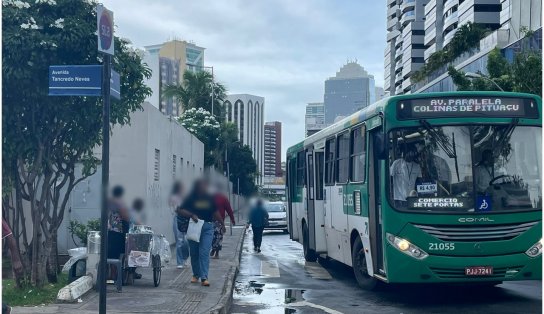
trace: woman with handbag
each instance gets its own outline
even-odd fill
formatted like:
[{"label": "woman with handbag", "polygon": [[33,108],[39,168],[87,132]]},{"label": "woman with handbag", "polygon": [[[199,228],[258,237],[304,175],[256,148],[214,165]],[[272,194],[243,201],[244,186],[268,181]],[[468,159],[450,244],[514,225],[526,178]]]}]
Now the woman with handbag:
[{"label": "woman with handbag", "polygon": [[201,179],[196,181],[190,194],[178,209],[178,214],[183,217],[190,218],[194,226],[201,226],[199,239],[188,239],[190,249],[191,263],[193,275],[190,283],[198,283],[199,278],[203,287],[209,285],[208,277],[210,254],[214,232],[214,220],[221,222],[224,231],[225,228],[220,215],[217,209],[213,196],[209,194],[207,182]]}]

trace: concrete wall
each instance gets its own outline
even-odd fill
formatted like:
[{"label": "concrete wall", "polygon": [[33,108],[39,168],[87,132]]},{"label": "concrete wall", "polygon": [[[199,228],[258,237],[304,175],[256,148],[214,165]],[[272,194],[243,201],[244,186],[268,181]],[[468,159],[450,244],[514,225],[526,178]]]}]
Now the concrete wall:
[{"label": "concrete wall", "polygon": [[[169,241],[173,243],[172,217],[168,202],[170,191],[174,180],[181,180],[189,191],[192,180],[199,176],[203,170],[204,147],[202,143],[179,124],[161,113],[157,108],[146,102],[143,106],[144,110],[134,112],[131,116],[131,125],[113,127],[110,143],[110,187],[119,184],[125,188],[125,200],[129,206],[136,197],[143,198],[146,203],[147,219],[146,224],[150,225],[155,231],[166,235]],[[101,174],[100,169],[97,173],[78,184],[71,195],[70,204],[59,232],[58,245],[60,254],[75,246],[67,229],[70,220],[77,220],[83,222],[100,217],[100,202]],[[160,150],[159,171],[159,179],[155,181],[155,149]],[[101,147],[96,147],[95,153],[100,159],[101,155]],[[176,165],[174,174],[173,159],[176,155]]]}]

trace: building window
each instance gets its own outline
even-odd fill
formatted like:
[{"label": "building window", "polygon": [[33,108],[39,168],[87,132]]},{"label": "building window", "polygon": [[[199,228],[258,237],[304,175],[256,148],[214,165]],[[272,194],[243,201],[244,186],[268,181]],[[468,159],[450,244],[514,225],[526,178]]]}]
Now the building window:
[{"label": "building window", "polygon": [[330,138],[332,139],[327,140],[326,145],[325,167],[325,184],[329,185],[333,185],[334,183],[334,169],[335,151],[335,147],[336,139],[334,138]]},{"label": "building window", "polygon": [[337,157],[336,162],[336,183],[347,183],[349,175],[349,146],[350,142],[349,140],[350,134],[347,132],[338,136],[337,144],[336,157]]},{"label": "building window", "polygon": [[154,181],[159,181],[160,177],[159,178],[160,172],[160,150],[156,149],[155,148],[155,153],[154,158],[155,156],[154,165]]},{"label": "building window", "polygon": [[351,163],[350,172],[350,178],[352,182],[361,182],[365,181],[366,152],[365,134],[365,130],[364,126],[362,126],[357,128],[352,131],[351,142],[351,158],[350,165]]},{"label": "building window", "polygon": [[172,164],[172,175],[175,180],[176,174],[176,167],[177,159],[176,155],[173,155]]}]

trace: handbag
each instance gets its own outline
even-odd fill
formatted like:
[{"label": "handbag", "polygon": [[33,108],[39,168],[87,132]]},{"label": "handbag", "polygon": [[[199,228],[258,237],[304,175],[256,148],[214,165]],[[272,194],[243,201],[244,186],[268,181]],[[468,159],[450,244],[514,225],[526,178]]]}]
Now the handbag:
[{"label": "handbag", "polygon": [[200,219],[196,222],[193,221],[195,220],[190,219],[189,224],[186,235],[187,239],[198,243],[200,241],[200,237],[202,229],[204,222],[204,220],[200,220]]},{"label": "handbag", "polygon": [[186,233],[189,225],[189,222],[190,218],[185,217],[178,215],[177,216],[177,227],[180,232],[185,233]]}]

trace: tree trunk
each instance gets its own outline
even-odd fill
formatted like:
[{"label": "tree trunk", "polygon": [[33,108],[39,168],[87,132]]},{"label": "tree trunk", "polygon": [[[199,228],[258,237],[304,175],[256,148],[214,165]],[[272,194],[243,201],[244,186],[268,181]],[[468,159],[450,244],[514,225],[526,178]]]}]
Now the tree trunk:
[{"label": "tree trunk", "polygon": [[58,280],[57,273],[58,275],[58,257],[57,236],[57,232],[56,230],[51,233],[51,238],[50,243],[51,241],[50,253],[48,258],[47,267],[47,277],[50,283],[56,283]]}]

